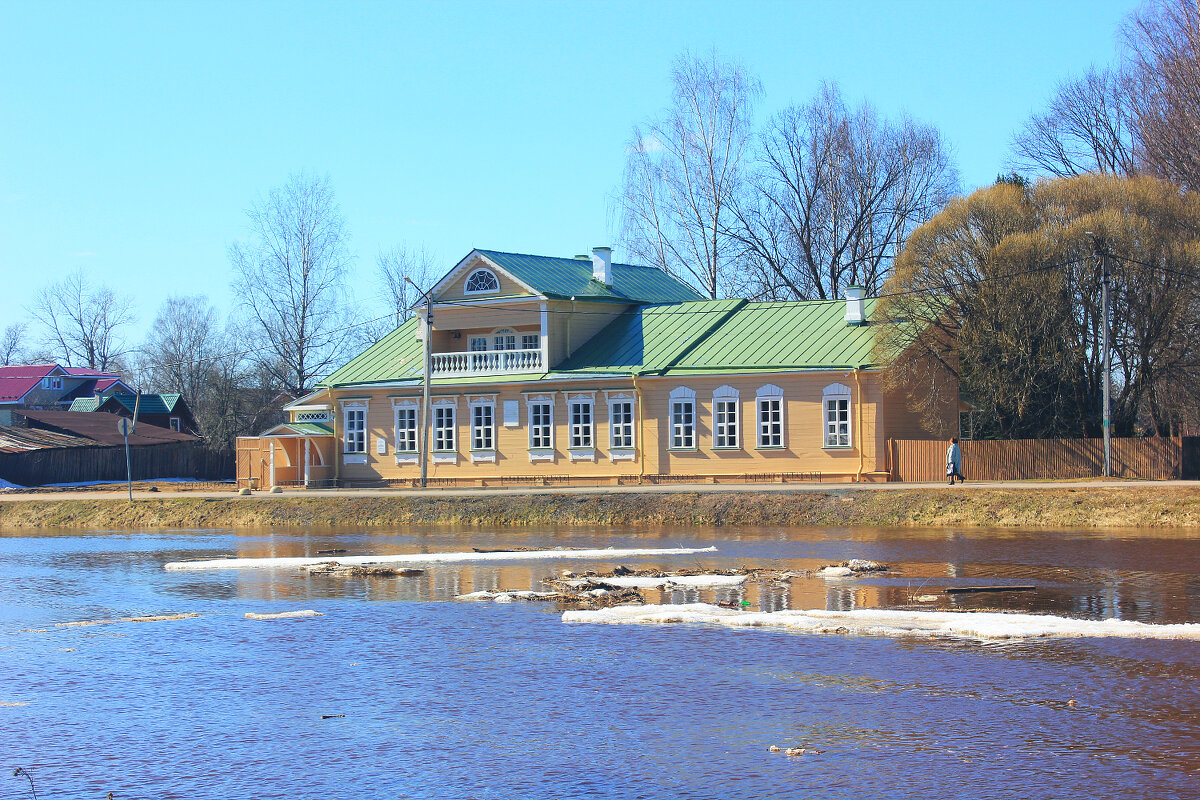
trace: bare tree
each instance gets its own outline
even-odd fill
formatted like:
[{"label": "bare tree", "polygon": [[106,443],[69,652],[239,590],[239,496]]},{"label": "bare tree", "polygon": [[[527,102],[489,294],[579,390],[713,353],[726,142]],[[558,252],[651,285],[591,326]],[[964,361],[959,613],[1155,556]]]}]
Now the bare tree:
[{"label": "bare tree", "polygon": [[731,206],[742,185],[742,169],[752,137],[752,106],[761,93],[760,83],[740,66],[721,61],[715,52],[702,59],[684,53],[673,65],[673,102],[662,118],[634,131],[621,194],[623,244],[633,258],[660,268],[689,283],[711,298],[717,298],[734,276],[732,267],[740,247],[725,233],[731,221]]},{"label": "bare tree", "polygon": [[1060,84],[1046,111],[1032,116],[1020,133],[1013,138],[1014,166],[1023,171],[1059,177],[1095,172],[1129,176],[1137,173],[1134,124],[1130,78],[1119,70],[1091,68],[1080,78],[1068,80]]},{"label": "bare tree", "polygon": [[0,339],[0,365],[6,366],[21,363],[24,356],[24,348],[25,336],[27,327],[25,323],[17,322],[6,326]]},{"label": "bare tree", "polygon": [[1133,14],[1126,23],[1124,32],[1133,79],[1132,101],[1140,156],[1148,171],[1193,190],[1200,188],[1200,10],[1194,0],[1154,0]]},{"label": "bare tree", "polygon": [[45,287],[36,295],[31,312],[43,326],[44,347],[53,358],[73,365],[105,370],[118,368],[120,360],[128,351],[120,333],[135,321],[130,298],[117,296],[108,286],[92,286],[81,271],[76,271],[62,281]]},{"label": "bare tree", "polygon": [[324,373],[337,359],[346,356],[340,350],[351,328],[351,310],[345,299],[343,282],[349,263],[346,226],[327,178],[295,174],[286,183],[252,205],[247,212],[250,223],[250,241],[232,244],[228,252],[236,274],[234,287],[274,357],[264,361],[284,388],[298,396],[312,390],[314,378]]},{"label": "bare tree", "polygon": [[881,118],[868,103],[851,111],[836,85],[827,84],[809,104],[784,110],[773,118],[761,138],[761,154],[750,182],[753,188],[736,206],[736,222],[730,233],[745,248],[749,293],[769,299],[824,299],[838,296],[847,285],[859,285],[875,291],[885,278],[907,234],[936,213],[957,189],[957,176],[949,150],[938,131],[902,116],[896,123]]},{"label": "bare tree", "polygon": [[199,419],[209,381],[209,374],[214,359],[222,355],[223,345],[217,312],[205,296],[170,296],[160,307],[141,352],[146,382],[156,390],[180,393]]},{"label": "bare tree", "polygon": [[398,326],[412,316],[412,308],[420,299],[420,293],[416,287],[423,291],[431,288],[430,284],[436,277],[436,260],[423,248],[411,249],[400,244],[390,249],[379,253],[377,257],[378,274],[381,284],[380,294],[387,307],[394,311],[393,327]]}]

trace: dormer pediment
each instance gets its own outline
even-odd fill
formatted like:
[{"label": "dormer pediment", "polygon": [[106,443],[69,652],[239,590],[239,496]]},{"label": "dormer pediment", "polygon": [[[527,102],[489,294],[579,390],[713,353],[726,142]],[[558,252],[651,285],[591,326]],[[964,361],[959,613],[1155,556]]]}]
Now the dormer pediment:
[{"label": "dormer pediment", "polygon": [[445,275],[431,290],[434,303],[448,301],[455,302],[479,300],[540,297],[540,293],[514,276],[476,249],[469,254]]}]

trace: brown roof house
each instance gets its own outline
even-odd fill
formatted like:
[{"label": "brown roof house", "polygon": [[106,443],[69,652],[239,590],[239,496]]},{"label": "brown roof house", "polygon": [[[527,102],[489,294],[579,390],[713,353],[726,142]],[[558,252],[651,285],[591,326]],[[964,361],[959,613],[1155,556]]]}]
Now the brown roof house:
[{"label": "brown roof house", "polygon": [[[118,418],[112,415],[79,412],[21,409],[0,411],[0,478],[20,486],[35,486],[56,483],[123,481],[126,476],[125,439],[118,429]],[[232,464],[227,465],[224,476],[212,463],[208,453],[198,447],[197,437],[140,421],[129,438],[130,460],[134,479],[227,477],[232,471]]]}]

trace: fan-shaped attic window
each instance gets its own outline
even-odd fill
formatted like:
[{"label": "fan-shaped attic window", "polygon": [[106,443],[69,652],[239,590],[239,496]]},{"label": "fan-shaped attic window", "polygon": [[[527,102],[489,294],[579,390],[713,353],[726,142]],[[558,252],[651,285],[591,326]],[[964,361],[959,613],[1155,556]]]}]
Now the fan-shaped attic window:
[{"label": "fan-shaped attic window", "polygon": [[491,271],[484,268],[480,268],[469,274],[465,283],[464,290],[465,294],[473,294],[495,292],[499,290],[499,282],[497,276]]}]

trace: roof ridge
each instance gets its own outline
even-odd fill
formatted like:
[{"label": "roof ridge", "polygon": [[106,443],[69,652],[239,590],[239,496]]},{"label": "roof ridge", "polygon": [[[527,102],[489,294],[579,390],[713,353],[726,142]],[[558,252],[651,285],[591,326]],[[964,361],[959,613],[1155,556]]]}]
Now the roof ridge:
[{"label": "roof ridge", "polygon": [[[578,259],[571,256],[561,256],[530,253],[525,253],[503,250],[496,250],[481,248],[473,248],[473,252],[488,253],[492,253],[530,258],[541,258],[552,259],[570,262],[578,262],[583,263],[583,259]],[[661,268],[653,266],[640,264],[634,264],[614,261],[611,266],[619,266],[653,270],[664,272]]]}]

